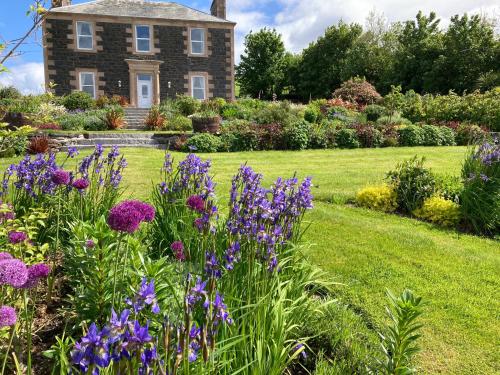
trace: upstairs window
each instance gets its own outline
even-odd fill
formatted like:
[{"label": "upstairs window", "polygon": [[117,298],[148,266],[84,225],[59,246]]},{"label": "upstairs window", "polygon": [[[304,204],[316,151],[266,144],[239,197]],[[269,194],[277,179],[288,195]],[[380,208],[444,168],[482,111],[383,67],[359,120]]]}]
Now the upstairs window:
[{"label": "upstairs window", "polygon": [[205,53],[205,29],[198,28],[194,28],[190,30],[191,50],[191,54],[196,55],[204,55]]},{"label": "upstairs window", "polygon": [[86,22],[78,21],[76,25],[77,33],[77,48],[81,50],[93,50],[94,45],[93,36],[93,27],[92,23]]},{"label": "upstairs window", "polygon": [[146,53],[151,52],[151,27],[147,25],[137,25],[136,27],[135,25],[136,37],[136,51]]},{"label": "upstairs window", "polygon": [[79,83],[80,81],[80,91],[85,92],[91,95],[92,99],[96,97],[95,92],[95,76],[93,72],[80,72]]},{"label": "upstairs window", "polygon": [[199,100],[205,100],[206,98],[206,86],[205,77],[203,76],[192,76],[191,79],[192,97]]}]

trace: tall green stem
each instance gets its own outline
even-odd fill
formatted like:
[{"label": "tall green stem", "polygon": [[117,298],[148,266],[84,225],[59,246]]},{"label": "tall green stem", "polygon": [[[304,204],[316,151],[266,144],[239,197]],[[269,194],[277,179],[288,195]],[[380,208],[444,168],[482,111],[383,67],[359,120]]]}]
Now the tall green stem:
[{"label": "tall green stem", "polygon": [[113,277],[113,288],[112,303],[112,307],[116,312],[115,303],[116,291],[117,281],[118,265],[120,258],[121,243],[123,238],[123,234],[120,234],[119,237],[117,245],[117,258],[115,262],[114,272]]},{"label": "tall green stem", "polygon": [[5,369],[7,361],[7,359],[9,355],[10,348],[12,347],[12,344],[15,333],[15,325],[11,327],[10,338],[9,336],[9,341],[5,355],[3,361],[1,373],[2,375],[5,373]]}]

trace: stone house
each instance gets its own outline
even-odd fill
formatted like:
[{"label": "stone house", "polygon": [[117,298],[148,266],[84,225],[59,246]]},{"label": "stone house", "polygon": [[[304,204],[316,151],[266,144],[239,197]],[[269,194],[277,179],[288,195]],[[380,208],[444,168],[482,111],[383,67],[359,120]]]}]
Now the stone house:
[{"label": "stone house", "polygon": [[80,4],[71,5],[71,0],[53,0],[53,6],[43,22],[45,81],[55,83],[54,91],[58,95],[64,95],[74,91],[84,91],[96,98],[102,95],[118,95],[128,98],[132,107],[148,108],[162,100],[184,94],[202,100],[214,97],[221,97],[230,100],[234,98],[234,33],[235,23],[226,20],[226,0],[212,0],[211,15],[173,2],[157,2],[137,0],[97,0]]}]

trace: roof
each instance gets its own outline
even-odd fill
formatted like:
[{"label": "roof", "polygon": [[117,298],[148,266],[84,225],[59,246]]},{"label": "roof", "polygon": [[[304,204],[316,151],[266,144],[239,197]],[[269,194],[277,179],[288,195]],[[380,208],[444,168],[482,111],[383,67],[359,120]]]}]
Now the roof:
[{"label": "roof", "polygon": [[123,17],[161,19],[189,21],[212,22],[234,24],[233,22],[212,15],[183,5],[171,2],[158,2],[139,0],[96,0],[90,2],[54,8],[49,13],[58,14],[71,14],[94,15]]}]

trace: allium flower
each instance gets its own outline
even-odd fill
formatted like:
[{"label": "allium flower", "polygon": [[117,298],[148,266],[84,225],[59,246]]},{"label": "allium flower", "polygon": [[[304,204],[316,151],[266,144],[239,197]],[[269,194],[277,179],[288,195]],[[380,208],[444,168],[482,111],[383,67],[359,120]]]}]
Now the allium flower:
[{"label": "allium flower", "polygon": [[0,309],[0,328],[5,327],[7,327],[15,325],[17,321],[17,317],[15,309],[9,306],[1,306]]},{"label": "allium flower", "polygon": [[95,243],[94,241],[90,239],[85,242],[85,247],[89,249],[93,249],[95,247]]},{"label": "allium flower", "polygon": [[8,235],[8,239],[11,244],[18,244],[23,242],[27,240],[28,238],[26,234],[26,233],[18,231],[10,231]]},{"label": "allium flower", "polygon": [[51,178],[52,182],[57,185],[68,185],[70,181],[70,173],[61,169],[57,169],[59,170],[54,171]]},{"label": "allium flower", "polygon": [[13,257],[10,253],[4,252],[0,252],[0,261],[5,260],[13,259]]},{"label": "allium flower", "polygon": [[28,279],[28,270],[24,262],[20,261],[22,260],[15,259],[0,260],[0,285],[10,285],[16,288],[20,288],[25,284]]},{"label": "allium flower", "polygon": [[187,199],[186,203],[188,207],[194,211],[201,213],[205,211],[205,202],[204,200],[201,196],[197,195],[192,195]]},{"label": "allium flower", "polygon": [[13,207],[11,203],[5,204],[4,205],[0,199],[0,223],[4,223],[6,221],[10,220],[14,220],[16,216]]},{"label": "allium flower", "polygon": [[183,243],[180,241],[176,241],[172,243],[170,247],[176,259],[180,261],[184,261],[185,260],[184,247]]},{"label": "allium flower", "polygon": [[29,267],[28,270],[28,278],[26,282],[20,288],[27,289],[36,287],[41,279],[47,278],[50,272],[50,267],[45,264],[36,264]]},{"label": "allium flower", "polygon": [[155,210],[151,205],[138,201],[130,200],[128,201],[124,201],[116,205],[110,210],[107,222],[112,229],[120,232],[133,233],[138,229],[141,222],[146,221],[150,222],[150,221],[154,220]]},{"label": "allium flower", "polygon": [[82,191],[88,188],[89,186],[89,181],[86,179],[82,178],[74,181],[72,185],[73,187],[80,191]]}]

